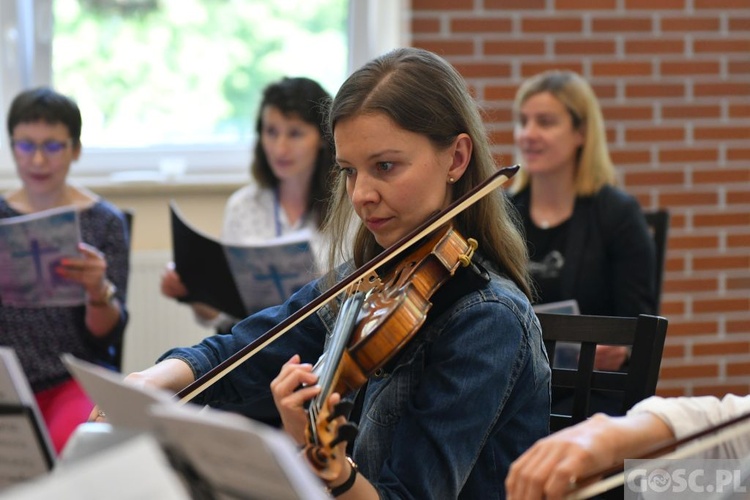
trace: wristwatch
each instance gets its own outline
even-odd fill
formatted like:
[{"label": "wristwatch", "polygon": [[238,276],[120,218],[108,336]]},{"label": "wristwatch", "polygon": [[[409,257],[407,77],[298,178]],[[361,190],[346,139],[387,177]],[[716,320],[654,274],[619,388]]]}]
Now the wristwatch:
[{"label": "wristwatch", "polygon": [[105,280],[104,285],[104,292],[101,298],[97,300],[92,300],[90,297],[87,303],[93,306],[100,307],[107,306],[112,302],[115,297],[116,291],[116,287],[110,280]]},{"label": "wristwatch", "polygon": [[338,486],[329,489],[329,494],[334,498],[339,496],[351,489],[356,479],[358,468],[354,461],[348,456],[346,456],[346,460],[347,460],[351,467],[351,471],[349,476],[345,482]]}]

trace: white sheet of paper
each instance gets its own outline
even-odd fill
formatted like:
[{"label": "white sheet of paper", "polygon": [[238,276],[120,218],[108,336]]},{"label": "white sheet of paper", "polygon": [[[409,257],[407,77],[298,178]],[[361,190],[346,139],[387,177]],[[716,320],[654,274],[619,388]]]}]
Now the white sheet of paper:
[{"label": "white sheet of paper", "polygon": [[238,498],[309,499],[328,498],[321,483],[298,454],[295,446],[283,432],[261,423],[255,422],[236,414],[190,404],[182,405],[171,395],[157,391],[150,391],[125,384],[120,375],[65,354],[62,359],[70,371],[99,406],[106,410],[108,421],[114,426],[122,426],[147,432],[156,437],[164,447],[184,459],[222,496]]},{"label": "white sheet of paper", "polygon": [[146,433],[121,445],[102,452],[95,456],[59,470],[37,481],[17,486],[3,492],[3,500],[74,500],[125,500],[148,499],[171,500],[190,500],[191,496],[179,477],[172,469],[157,441]]},{"label": "white sheet of paper", "polygon": [[61,358],[68,369],[92,399],[107,415],[107,421],[113,425],[136,430],[150,431],[153,426],[149,416],[148,409],[153,403],[168,402],[176,402],[174,396],[165,391],[152,390],[146,391],[124,383],[122,375],[94,364],[76,358],[69,354],[63,354]]},{"label": "white sheet of paper", "polygon": [[277,429],[250,420],[239,415],[208,408],[200,409],[188,406],[156,405],[151,408],[157,428],[157,435],[169,446],[176,450],[193,465],[199,474],[220,493],[242,497],[285,499],[326,499],[323,485],[310,470],[287,435]]}]

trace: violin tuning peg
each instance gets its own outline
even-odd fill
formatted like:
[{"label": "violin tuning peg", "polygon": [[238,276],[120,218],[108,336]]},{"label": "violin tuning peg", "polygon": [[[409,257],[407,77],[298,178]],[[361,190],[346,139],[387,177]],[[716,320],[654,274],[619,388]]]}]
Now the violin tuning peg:
[{"label": "violin tuning peg", "polygon": [[358,428],[356,424],[348,422],[338,427],[337,434],[336,438],[329,444],[331,448],[342,442],[351,442],[355,439],[358,432]]},{"label": "violin tuning peg", "polygon": [[354,405],[352,401],[346,400],[341,400],[336,406],[331,414],[326,418],[329,422],[341,416],[348,418]]}]

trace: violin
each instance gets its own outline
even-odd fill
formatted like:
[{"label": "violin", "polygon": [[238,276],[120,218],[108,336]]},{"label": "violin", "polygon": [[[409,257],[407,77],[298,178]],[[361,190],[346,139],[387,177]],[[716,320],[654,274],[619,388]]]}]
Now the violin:
[{"label": "violin", "polygon": [[424,323],[431,306],[430,298],[455,272],[459,266],[468,266],[477,247],[477,240],[463,238],[449,223],[431,235],[408,254],[374,286],[365,293],[357,292],[346,299],[340,311],[328,348],[322,357],[324,367],[319,374],[319,384],[321,391],[311,402],[308,412],[310,419],[306,434],[305,454],[322,479],[331,480],[339,475],[339,466],[335,459],[335,448],[340,442],[352,440],[356,435],[356,428],[351,424],[338,425],[337,418],[347,414],[349,405],[340,405],[332,412],[328,411],[327,399],[335,391],[343,396],[360,388],[372,374],[379,370],[412,339]]},{"label": "violin", "polygon": [[404,237],[356,270],[312,301],[222,362],[177,393],[180,404],[188,402],[281,336],[296,326],[302,321],[333,300],[342,292],[349,294],[356,290],[373,288],[380,280],[377,271],[387,265],[416,244],[449,222],[457,215],[480,199],[506,183],[520,169],[519,165],[501,168],[465,195],[453,202],[445,209],[436,213]]}]

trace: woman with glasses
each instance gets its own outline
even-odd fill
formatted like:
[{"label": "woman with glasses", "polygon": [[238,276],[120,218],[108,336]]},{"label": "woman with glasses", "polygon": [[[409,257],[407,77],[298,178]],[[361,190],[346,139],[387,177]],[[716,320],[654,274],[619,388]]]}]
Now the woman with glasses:
[{"label": "woman with glasses", "polygon": [[76,425],[86,421],[93,404],[67,371],[60,359],[61,353],[70,353],[79,358],[97,362],[106,354],[108,346],[121,339],[127,320],[125,302],[128,272],[129,239],[124,216],[116,207],[84,188],[72,185],[67,180],[71,165],[81,154],[80,138],[82,123],[79,108],[75,102],[49,88],[37,88],[20,93],[12,102],[7,119],[7,127],[21,187],[0,197],[0,218],[10,218],[71,205],[77,208],[81,239],[78,256],[64,259],[53,269],[57,277],[80,284],[86,292],[86,302],[78,306],[20,307],[0,304],[0,344],[14,349],[34,392],[56,450],[60,451]]}]

